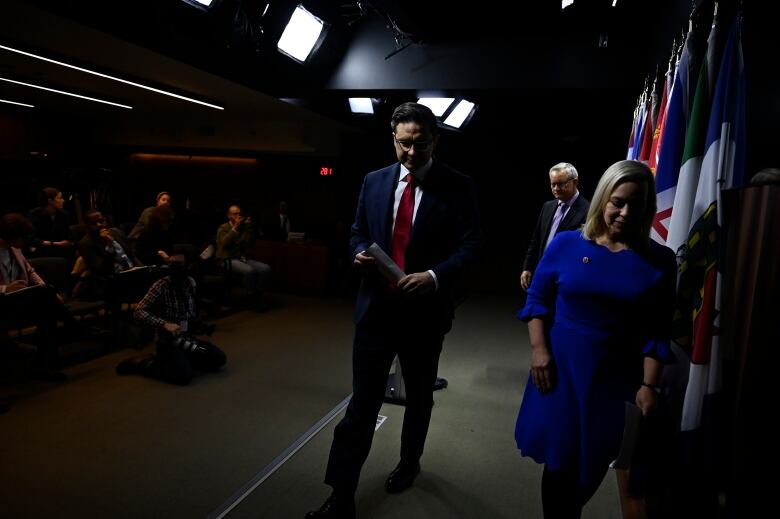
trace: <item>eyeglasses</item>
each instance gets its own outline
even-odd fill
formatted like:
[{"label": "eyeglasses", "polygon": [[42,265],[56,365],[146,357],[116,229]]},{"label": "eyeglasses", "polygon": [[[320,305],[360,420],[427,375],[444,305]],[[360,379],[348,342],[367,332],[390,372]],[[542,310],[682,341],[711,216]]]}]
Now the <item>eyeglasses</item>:
[{"label": "eyeglasses", "polygon": [[421,152],[427,151],[427,150],[431,144],[431,141],[400,141],[396,138],[394,133],[394,138],[396,143],[400,146],[402,150],[408,152],[414,147],[416,151]]},{"label": "eyeglasses", "polygon": [[550,185],[551,189],[557,188],[562,189],[570,182],[575,179],[571,179],[565,180],[567,181],[551,183]]}]

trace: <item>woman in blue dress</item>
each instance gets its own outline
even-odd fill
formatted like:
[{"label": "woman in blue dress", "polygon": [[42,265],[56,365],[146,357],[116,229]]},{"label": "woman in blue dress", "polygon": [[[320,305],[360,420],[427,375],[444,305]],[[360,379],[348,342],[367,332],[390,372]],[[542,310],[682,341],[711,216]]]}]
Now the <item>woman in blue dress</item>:
[{"label": "woman in blue dress", "polygon": [[528,292],[527,302],[517,317],[527,322],[532,350],[530,376],[518,416],[515,435],[521,453],[545,465],[542,481],[542,500],[545,518],[579,518],[582,508],[600,485],[611,461],[617,456],[622,438],[626,401],[635,403],[645,415],[655,407],[662,365],[674,359],[668,344],[675,296],[676,263],[673,251],[650,240],[650,230],[656,210],[654,177],[648,167],[640,162],[624,160],[611,165],[599,180],[583,230],[560,232],[546,250]]}]

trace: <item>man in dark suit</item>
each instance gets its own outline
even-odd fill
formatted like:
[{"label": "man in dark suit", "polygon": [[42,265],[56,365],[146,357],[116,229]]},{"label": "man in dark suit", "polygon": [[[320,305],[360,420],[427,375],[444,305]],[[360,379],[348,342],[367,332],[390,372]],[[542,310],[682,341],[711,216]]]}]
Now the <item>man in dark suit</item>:
[{"label": "man in dark suit", "polygon": [[[396,108],[391,119],[393,142],[399,162],[368,174],[364,180],[351,233],[351,244],[354,267],[363,274],[354,315],[356,327],[353,345],[353,395],[344,417],[335,429],[325,481],[334,491],[321,508],[305,515],[310,519],[355,518],[354,495],[362,466],[369,452],[377,416],[383,400],[388,373],[393,360],[397,354],[403,370],[407,397],[401,440],[400,463],[390,474],[385,485],[387,492],[397,493],[410,486],[420,470],[419,460],[423,452],[433,404],[432,394],[444,337],[451,327],[455,304],[461,296],[459,285],[467,271],[475,264],[480,240],[479,216],[472,180],[431,158],[439,138],[436,118],[429,108],[416,103],[405,103]],[[395,285],[377,273],[376,261],[365,250],[374,242],[387,252],[406,274]]]},{"label": "man in dark suit", "polygon": [[526,291],[530,286],[533,273],[547,246],[558,232],[566,230],[575,230],[580,228],[584,223],[591,203],[577,190],[578,180],[578,173],[575,167],[569,163],[562,162],[552,167],[549,172],[551,190],[555,199],[546,202],[543,206],[527,250],[520,279],[521,287]]},{"label": "man in dark suit", "polygon": [[286,241],[291,230],[291,223],[288,211],[288,206],[286,201],[282,200],[275,209],[267,216],[263,230],[263,235],[264,239],[275,241]]}]

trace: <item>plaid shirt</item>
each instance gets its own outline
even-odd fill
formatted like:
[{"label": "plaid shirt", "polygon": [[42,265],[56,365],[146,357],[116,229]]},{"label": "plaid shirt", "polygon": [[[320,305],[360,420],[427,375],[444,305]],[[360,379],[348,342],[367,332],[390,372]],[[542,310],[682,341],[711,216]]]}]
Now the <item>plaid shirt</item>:
[{"label": "plaid shirt", "polygon": [[151,327],[159,329],[167,322],[180,325],[183,320],[191,324],[197,315],[195,303],[195,281],[189,276],[181,288],[176,286],[169,276],[155,282],[150,288],[144,297],[138,304],[134,312],[134,316],[136,320]]}]

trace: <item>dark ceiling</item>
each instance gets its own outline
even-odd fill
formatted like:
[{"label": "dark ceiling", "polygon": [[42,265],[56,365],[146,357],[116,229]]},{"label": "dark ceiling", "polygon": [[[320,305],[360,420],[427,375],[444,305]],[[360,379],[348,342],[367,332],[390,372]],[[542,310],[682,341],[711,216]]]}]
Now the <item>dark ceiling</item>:
[{"label": "dark ceiling", "polygon": [[[103,83],[82,84],[82,91],[99,93],[140,105],[134,120],[120,123],[136,132],[146,131],[147,141],[168,135],[166,145],[176,146],[178,136],[189,131],[196,134],[188,146],[339,153],[337,146],[321,151],[330,135],[347,130],[385,129],[388,113],[397,102],[413,99],[423,91],[469,98],[480,105],[478,129],[495,134],[505,115],[504,100],[518,104],[514,114],[542,122],[551,114],[567,118],[563,108],[598,104],[600,113],[612,112],[611,121],[623,121],[613,131],[620,136],[630,123],[631,111],[645,80],[666,64],[673,39],[681,34],[692,6],[681,0],[619,0],[614,8],[611,0],[579,0],[563,11],[558,0],[470,4],[441,0],[301,0],[305,7],[329,24],[328,36],[310,64],[301,65],[276,51],[276,42],[298,0],[272,0],[264,17],[267,0],[220,0],[210,12],[197,9],[180,0],[138,0],[121,2],[42,0],[7,0],[0,26],[0,44],[18,44],[26,49],[167,88],[226,106],[224,114],[190,104],[171,104],[168,100]],[[78,85],[76,74],[58,71],[0,52],[0,72]],[[353,117],[347,110],[347,96],[365,96],[380,100],[380,115],[374,119]],[[116,112],[64,99],[51,109],[81,116],[92,113],[106,122]],[[289,121],[288,135],[301,134],[292,150],[272,145],[277,121]],[[45,20],[16,19],[6,6],[18,3],[37,7],[47,15]],[[748,60],[748,74],[760,70],[754,42]],[[747,22],[767,25],[771,17],[757,13]],[[581,127],[586,116],[580,109],[572,114]],[[221,143],[199,137],[209,133],[224,137]],[[188,121],[189,129],[176,128],[170,121]],[[298,106],[280,102],[281,98],[297,100]],[[755,12],[764,2],[747,3]],[[772,67],[764,66],[762,75],[774,73]],[[9,86],[0,84],[0,98]],[[141,131],[142,125],[158,127]],[[767,117],[758,122],[767,127]]]},{"label": "dark ceiling", "polygon": [[[33,4],[196,67],[278,97],[302,97],[325,89],[358,90],[361,82],[338,80],[346,56],[359,50],[375,53],[380,66],[416,52],[463,46],[504,57],[491,66],[530,72],[528,65],[535,65],[540,56],[553,61],[560,60],[560,68],[548,68],[549,83],[540,82],[536,87],[556,86],[555,76],[573,76],[572,88],[593,88],[595,75],[569,69],[571,62],[564,55],[582,51],[620,67],[622,82],[640,83],[669,50],[673,37],[680,29],[689,8],[684,2],[669,0],[622,0],[613,8],[611,0],[580,0],[562,12],[558,0],[483,4],[435,0],[419,1],[401,0],[303,0],[304,6],[331,26],[317,57],[304,67],[276,51],[276,42],[298,0],[221,0],[208,12],[194,8],[180,0],[136,0],[131,2],[32,0]],[[472,58],[454,75],[462,78],[464,84],[480,86],[466,70],[476,65]],[[438,85],[415,85],[414,73],[409,75],[405,88],[434,88]],[[608,37],[608,48],[599,50],[600,36]],[[383,59],[408,43],[408,47],[387,60]],[[366,38],[366,26],[372,30],[373,38]],[[366,51],[365,45],[376,47]]]}]

